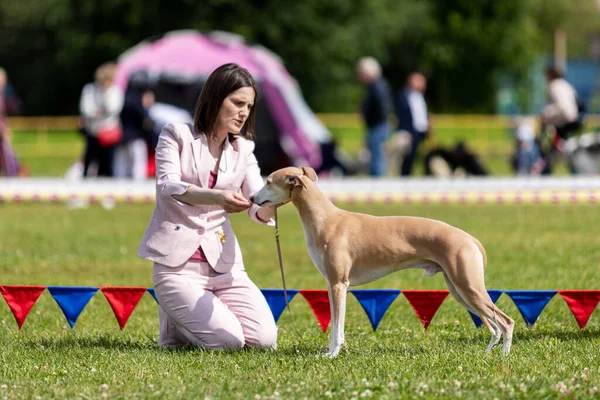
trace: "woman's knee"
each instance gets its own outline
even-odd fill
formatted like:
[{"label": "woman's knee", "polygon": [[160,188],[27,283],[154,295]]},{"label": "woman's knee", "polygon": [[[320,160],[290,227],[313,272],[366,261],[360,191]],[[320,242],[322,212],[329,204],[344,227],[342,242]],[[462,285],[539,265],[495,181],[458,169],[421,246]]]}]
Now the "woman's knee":
[{"label": "woman's knee", "polygon": [[275,349],[277,346],[277,328],[275,324],[266,324],[259,327],[252,334],[246,335],[246,344],[251,347],[265,349]]},{"label": "woman's knee", "polygon": [[214,339],[206,344],[206,347],[216,350],[240,350],[244,347],[245,343],[245,338],[242,332],[237,332],[227,331],[223,330],[214,332]]},{"label": "woman's knee", "polygon": [[193,332],[189,331],[184,328],[180,328],[181,332],[191,344],[197,345],[212,350],[241,350],[245,344],[245,338],[241,329],[229,329],[221,328],[208,332]]}]

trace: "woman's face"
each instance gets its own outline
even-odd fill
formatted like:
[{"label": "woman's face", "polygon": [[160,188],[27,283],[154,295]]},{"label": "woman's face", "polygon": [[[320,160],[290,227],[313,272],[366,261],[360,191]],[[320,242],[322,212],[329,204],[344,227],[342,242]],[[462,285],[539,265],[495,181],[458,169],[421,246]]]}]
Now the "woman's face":
[{"label": "woman's face", "polygon": [[250,114],[250,111],[254,105],[255,97],[255,93],[253,88],[248,86],[249,87],[243,87],[229,94],[224,100],[218,112],[216,128],[216,132],[226,131],[233,134],[239,134]]}]

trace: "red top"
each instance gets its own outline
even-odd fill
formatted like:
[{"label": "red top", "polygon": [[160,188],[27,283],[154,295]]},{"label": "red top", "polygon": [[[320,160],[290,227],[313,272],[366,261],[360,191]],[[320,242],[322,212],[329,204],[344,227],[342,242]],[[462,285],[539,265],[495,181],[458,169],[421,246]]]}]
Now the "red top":
[{"label": "red top", "polygon": [[[200,262],[207,262],[206,256],[205,255],[201,247],[198,247],[198,248],[190,258],[189,260],[191,261]],[[209,179],[208,186],[211,190],[215,186],[217,179],[217,173],[216,173],[212,171],[211,170]]]}]

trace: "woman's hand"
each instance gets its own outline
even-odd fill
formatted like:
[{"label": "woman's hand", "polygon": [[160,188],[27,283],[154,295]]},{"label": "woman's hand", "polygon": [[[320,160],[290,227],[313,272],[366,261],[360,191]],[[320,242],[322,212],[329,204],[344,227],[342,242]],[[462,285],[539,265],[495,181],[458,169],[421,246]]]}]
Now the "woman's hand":
[{"label": "woman's hand", "polygon": [[217,197],[218,203],[225,211],[229,213],[233,213],[240,212],[246,210],[252,206],[252,203],[241,194],[240,193],[228,190],[222,190]]}]

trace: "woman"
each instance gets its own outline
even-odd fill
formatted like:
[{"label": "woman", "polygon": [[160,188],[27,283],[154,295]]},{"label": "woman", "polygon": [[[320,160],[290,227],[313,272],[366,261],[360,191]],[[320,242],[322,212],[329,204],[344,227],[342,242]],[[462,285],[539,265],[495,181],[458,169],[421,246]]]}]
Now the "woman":
[{"label": "woman", "polygon": [[254,106],[257,94],[256,83],[248,71],[234,64],[226,64],[215,70],[206,81],[197,103],[193,124],[168,124],[162,129],[156,150],[157,177],[155,210],[138,249],[138,256],[154,261],[153,284],[159,303],[160,332],[159,347],[174,347],[186,344],[194,344],[210,349],[240,349],[246,345],[261,348],[276,348],[277,329],[268,305],[261,292],[246,274],[239,245],[229,221],[228,214],[247,210],[251,218],[260,223],[273,225],[274,208],[254,205],[248,200],[263,184],[257,161],[253,153]]},{"label": "woman", "polygon": [[6,119],[6,115],[10,113],[17,113],[19,110],[18,102],[14,98],[10,101],[8,81],[6,71],[0,67],[0,176],[6,176],[11,177],[27,175],[27,170],[19,163],[11,143],[11,132]]},{"label": "woman", "polygon": [[97,162],[97,176],[113,177],[113,161],[115,148],[114,144],[104,146],[99,139],[99,135],[103,129],[120,129],[119,115],[123,105],[123,92],[113,84],[116,71],[116,64],[108,62],[98,67],[95,74],[95,82],[87,84],[83,88],[80,100],[80,111],[83,118],[84,132],[86,139],[86,148],[84,158],[84,177],[88,176],[91,162]]}]

